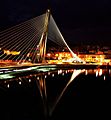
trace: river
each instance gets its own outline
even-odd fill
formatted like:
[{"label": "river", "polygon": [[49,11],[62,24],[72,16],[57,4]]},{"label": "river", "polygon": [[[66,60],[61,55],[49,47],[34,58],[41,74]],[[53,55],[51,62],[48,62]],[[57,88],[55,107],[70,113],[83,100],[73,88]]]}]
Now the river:
[{"label": "river", "polygon": [[[3,116],[3,120],[50,120],[55,120],[67,118],[79,118],[87,118],[91,119],[87,116],[94,117],[94,118],[98,115],[103,116],[105,110],[106,111],[106,107],[107,105],[109,110],[110,106],[110,101],[109,103],[111,92],[111,69],[74,69],[70,68],[72,69],[57,69],[48,71],[40,72],[33,71],[19,74],[15,74],[14,77],[5,79],[0,78],[0,99],[1,113],[0,111],[1,119]],[[98,113],[101,112],[101,115]],[[104,109],[102,108],[105,107]]]}]

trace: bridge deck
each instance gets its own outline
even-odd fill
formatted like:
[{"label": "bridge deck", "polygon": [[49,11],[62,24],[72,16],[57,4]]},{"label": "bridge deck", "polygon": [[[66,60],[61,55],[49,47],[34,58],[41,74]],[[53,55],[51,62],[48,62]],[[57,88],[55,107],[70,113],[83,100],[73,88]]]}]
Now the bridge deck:
[{"label": "bridge deck", "polygon": [[53,67],[53,65],[60,68],[64,67],[69,68],[78,68],[82,69],[83,67],[83,69],[88,68],[88,69],[93,68],[111,68],[111,66],[109,65],[101,65],[93,63],[93,64],[88,63],[86,64],[79,63],[67,64],[52,64],[44,63],[30,64],[17,64],[13,63],[15,64],[0,64],[0,68],[19,68],[34,67],[36,66],[41,67]]}]

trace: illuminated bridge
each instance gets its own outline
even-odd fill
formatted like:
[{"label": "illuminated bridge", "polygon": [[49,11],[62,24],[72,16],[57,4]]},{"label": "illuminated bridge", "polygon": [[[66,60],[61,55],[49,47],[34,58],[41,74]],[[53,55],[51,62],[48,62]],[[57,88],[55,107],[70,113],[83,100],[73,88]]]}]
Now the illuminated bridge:
[{"label": "illuminated bridge", "polygon": [[[0,32],[0,67],[7,66],[19,66],[26,65],[30,66],[38,64],[48,64],[46,61],[46,48],[48,49],[47,45],[49,44],[49,46],[54,45],[54,49],[55,47],[57,51],[59,47],[63,49],[64,48],[68,50],[66,51],[70,53],[72,57],[71,62],[73,61],[82,63],[85,62],[81,60],[70,48],[64,39],[52,16],[50,13],[50,9],[49,11],[48,9],[46,13],[29,20],[17,25],[5,30]],[[60,60],[55,60],[58,61]]]}]

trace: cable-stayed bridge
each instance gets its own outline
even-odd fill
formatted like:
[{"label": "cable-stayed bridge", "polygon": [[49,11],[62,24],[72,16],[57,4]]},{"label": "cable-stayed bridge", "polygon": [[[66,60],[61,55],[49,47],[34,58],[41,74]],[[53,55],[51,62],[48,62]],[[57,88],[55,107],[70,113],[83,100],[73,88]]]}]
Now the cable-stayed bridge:
[{"label": "cable-stayed bridge", "polygon": [[17,25],[5,30],[0,32],[0,64],[3,65],[10,66],[10,65],[14,66],[28,63],[29,64],[31,65],[40,63],[38,64],[46,63],[46,58],[45,60],[47,44],[51,45],[51,42],[53,42],[55,46],[54,47],[58,46],[62,48],[67,48],[68,52],[70,52],[72,56],[72,60],[82,63],[86,61],[81,60],[70,48],[64,39],[58,27],[51,14],[50,15],[50,10],[46,10],[48,11],[46,13],[29,20]]}]

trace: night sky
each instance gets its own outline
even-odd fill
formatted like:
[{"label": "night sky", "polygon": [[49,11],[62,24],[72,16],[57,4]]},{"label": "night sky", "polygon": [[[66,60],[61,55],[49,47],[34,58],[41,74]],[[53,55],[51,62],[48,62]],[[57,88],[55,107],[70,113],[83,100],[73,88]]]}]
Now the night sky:
[{"label": "night sky", "polygon": [[3,30],[10,27],[22,22],[23,22],[29,19],[45,13],[46,9],[49,8],[51,9],[51,12],[59,28],[68,44],[73,45],[88,45],[86,44],[93,45],[107,45],[111,46],[111,0],[0,0],[0,30]]}]

